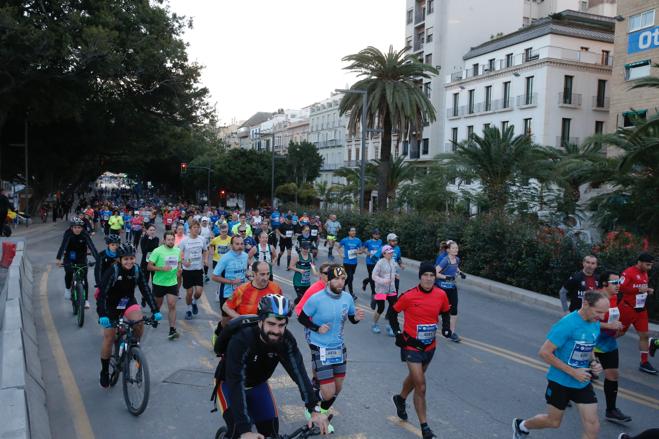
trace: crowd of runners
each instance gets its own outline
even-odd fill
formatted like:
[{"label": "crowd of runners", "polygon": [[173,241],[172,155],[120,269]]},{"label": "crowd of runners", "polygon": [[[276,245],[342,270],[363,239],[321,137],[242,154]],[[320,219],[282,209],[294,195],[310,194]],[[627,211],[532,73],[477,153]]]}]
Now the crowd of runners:
[{"label": "crowd of runners", "polygon": [[[86,263],[89,252],[96,261],[93,277],[96,307],[102,329],[100,386],[109,387],[108,367],[115,331],[112,323],[120,317],[139,321],[146,306],[156,320],[167,319],[169,340],[175,340],[181,335],[177,330],[178,307],[187,321],[196,318],[205,285],[222,316],[213,335],[214,350],[220,359],[216,375],[215,399],[227,425],[223,437],[244,439],[278,437],[277,408],[267,382],[280,362],[299,388],[307,419],[327,434],[334,431],[329,414],[345,383],[348,353],[343,331],[346,320],[356,325],[367,318],[364,310],[356,305],[355,273],[363,255],[367,277],[357,280],[356,287],[370,293],[371,333],[381,334],[381,320],[385,322],[385,332],[400,349],[400,358],[409,368],[398,393],[392,396],[394,408],[400,420],[407,421],[407,399],[412,395],[423,439],[437,437],[429,426],[426,411],[426,372],[437,347],[437,333],[458,344],[461,339],[457,332],[459,279],[467,277],[460,269],[459,244],[449,239],[440,243],[436,260],[419,262],[417,285],[401,285],[400,274],[406,267],[398,236],[392,231],[369,230],[361,238],[356,228],[331,214],[324,218],[307,212],[249,209],[242,211],[126,199],[111,193],[101,197],[78,197],[78,207],[57,254],[57,263],[66,267],[65,298],[70,299],[74,265]],[[513,438],[525,438],[535,429],[559,428],[565,409],[575,402],[584,426],[583,438],[596,438],[599,430],[598,404],[591,381],[603,381],[606,420],[627,424],[632,419],[617,406],[620,355],[616,340],[633,326],[639,336],[639,370],[651,375],[657,374],[648,357],[654,357],[659,341],[649,336],[647,298],[655,292],[648,286],[648,274],[654,262],[653,256],[644,252],[622,273],[598,270],[596,256],[585,256],[582,269],[569,277],[560,293],[566,315],[551,328],[539,354],[548,364],[545,414],[513,420]],[[292,318],[303,326],[311,357],[309,374],[296,340],[287,328]],[[272,273],[274,264],[289,271],[295,294],[287,298]],[[103,235],[107,247],[98,252],[91,237],[98,233]],[[659,437],[651,431],[641,438]]]}]

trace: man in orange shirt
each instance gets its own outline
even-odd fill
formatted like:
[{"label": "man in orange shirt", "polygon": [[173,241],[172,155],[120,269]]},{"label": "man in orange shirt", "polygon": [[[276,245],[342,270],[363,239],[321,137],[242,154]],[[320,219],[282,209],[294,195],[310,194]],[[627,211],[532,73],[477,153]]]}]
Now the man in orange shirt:
[{"label": "man in orange shirt", "polygon": [[270,267],[268,263],[263,261],[256,261],[251,267],[254,274],[253,280],[241,285],[234,290],[232,297],[223,304],[222,309],[231,319],[244,315],[251,314],[257,314],[258,308],[258,304],[261,298],[269,294],[276,294],[281,295],[282,291],[279,285],[274,282],[269,280],[270,272]]}]

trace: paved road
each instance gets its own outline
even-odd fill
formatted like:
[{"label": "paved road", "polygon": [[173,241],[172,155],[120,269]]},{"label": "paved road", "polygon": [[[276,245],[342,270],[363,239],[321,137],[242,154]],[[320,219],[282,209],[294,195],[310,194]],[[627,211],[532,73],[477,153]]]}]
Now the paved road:
[{"label": "paved road", "polygon": [[[59,222],[19,229],[16,233],[27,237],[28,254],[35,269],[34,277],[39,299],[35,305],[41,358],[48,395],[48,407],[54,439],[133,437],[180,438],[210,438],[222,423],[218,413],[211,413],[209,400],[216,359],[210,349],[209,337],[218,317],[218,306],[214,299],[215,284],[207,284],[199,316],[193,321],[182,320],[183,309],[178,310],[181,339],[168,342],[166,325],[147,330],[142,344],[151,368],[152,393],[148,409],[137,419],[125,409],[120,385],[106,392],[98,386],[100,333],[94,312],[82,330],[76,327],[68,303],[63,300],[63,271],[52,263],[66,224]],[[478,290],[465,287],[460,289],[460,318],[458,329],[464,340],[460,345],[442,339],[428,374],[428,401],[430,425],[444,439],[510,437],[510,423],[514,416],[529,416],[544,410],[545,366],[536,355],[548,329],[558,316],[552,312],[498,299]],[[410,424],[397,421],[390,397],[398,391],[406,370],[391,339],[384,334],[375,335],[370,332],[370,323],[347,325],[346,336],[350,359],[346,387],[335,405],[335,438],[353,438],[412,439],[421,435],[413,409],[409,408]],[[628,336],[621,340],[622,362],[619,407],[635,419],[626,429],[636,432],[659,424],[659,378],[637,372],[637,338]],[[303,420],[299,395],[290,380],[279,370],[273,383],[285,431],[299,425]],[[559,431],[533,432],[533,438],[575,438],[581,436],[578,415],[574,409],[568,409],[563,426]],[[290,273],[278,268],[276,276],[286,294],[294,298]],[[603,420],[601,438],[615,438],[624,429]],[[402,273],[401,288],[413,287],[417,279],[415,269],[408,269]],[[293,321],[289,327],[302,340],[301,326]],[[361,261],[356,280],[365,277],[365,267]],[[367,304],[367,297],[359,290],[361,305]],[[102,236],[94,239],[101,249]],[[302,347],[305,357],[309,357],[307,347]],[[598,389],[598,398],[603,402],[603,393]]]}]

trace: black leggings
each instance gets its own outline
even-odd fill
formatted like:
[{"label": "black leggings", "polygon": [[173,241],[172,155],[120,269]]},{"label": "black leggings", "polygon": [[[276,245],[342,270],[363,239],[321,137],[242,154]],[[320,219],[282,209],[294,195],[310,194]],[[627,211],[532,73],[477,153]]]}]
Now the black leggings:
[{"label": "black leggings", "polygon": [[132,233],[133,246],[136,248],[138,248],[142,234],[142,230],[134,230],[130,233]]},{"label": "black leggings", "polygon": [[357,264],[344,264],[344,267],[347,275],[346,284],[350,293],[350,294],[354,296],[353,286],[353,282],[354,276],[357,266]]},{"label": "black leggings", "polygon": [[368,273],[368,277],[363,279],[362,284],[364,290],[366,287],[366,285],[370,283],[371,289],[371,294],[375,294],[375,283],[372,278],[372,273],[375,266],[375,264],[367,264],[366,266]]},{"label": "black leggings", "polygon": [[[385,300],[377,300],[375,301],[376,305],[376,313],[382,315],[384,311],[385,308]],[[391,312],[393,309],[393,307],[397,300],[397,296],[389,296],[385,299],[389,304],[387,313]]]},{"label": "black leggings", "polygon": [[[64,265],[65,273],[65,287],[71,290],[74,273],[74,267],[70,264]],[[87,275],[88,271],[86,267],[83,270],[83,285],[85,293],[85,300],[88,296],[88,284]]]},{"label": "black leggings", "polygon": [[[257,432],[268,438],[273,437],[279,437],[279,427],[278,418],[276,417],[270,420],[259,422],[255,422]],[[223,416],[227,430],[226,439],[239,439],[241,435],[236,429],[231,411],[231,409],[227,409],[223,414]]]},{"label": "black leggings", "polygon": [[652,428],[654,429],[650,429],[646,430],[639,434],[634,436],[629,436],[630,439],[658,439],[659,437],[659,428]]}]

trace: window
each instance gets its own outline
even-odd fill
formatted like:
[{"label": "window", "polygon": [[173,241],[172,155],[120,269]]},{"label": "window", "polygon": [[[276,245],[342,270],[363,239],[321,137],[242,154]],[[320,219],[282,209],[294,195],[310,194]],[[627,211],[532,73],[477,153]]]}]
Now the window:
[{"label": "window", "polygon": [[623,118],[623,127],[630,127],[634,126],[635,122],[640,120],[642,121],[646,120],[647,114],[647,110],[638,110],[636,111],[627,111],[622,114]]},{"label": "window", "polygon": [[407,156],[409,152],[409,143],[408,141],[404,141],[403,144],[402,155]]},{"label": "window", "polygon": [[503,103],[502,107],[505,108],[510,108],[510,100],[511,82],[507,81],[503,83]]},{"label": "window", "polygon": [[427,14],[430,14],[434,12],[434,0],[428,0],[427,3]]},{"label": "window", "polygon": [[458,113],[459,109],[459,93],[454,93],[453,96],[453,104],[452,115],[456,117],[460,114]]},{"label": "window", "polygon": [[413,21],[413,9],[409,9],[407,12],[406,22],[407,24],[411,24]]},{"label": "window", "polygon": [[493,71],[495,70],[495,61],[497,61],[493,58],[488,60],[488,71],[492,72]]},{"label": "window", "polygon": [[570,135],[571,119],[569,118],[562,118],[561,133],[561,146],[564,146],[570,142]]},{"label": "window", "polygon": [[489,123],[484,123],[483,126],[483,130],[486,130],[484,129],[490,128],[491,124]]},{"label": "window", "polygon": [[458,129],[459,128],[455,127],[451,129],[451,131],[452,151],[455,152],[457,146],[456,145],[458,142]]},{"label": "window", "polygon": [[649,27],[654,25],[655,17],[655,10],[651,10],[635,15],[629,17],[629,27],[628,32],[632,32]]},{"label": "window", "polygon": [[423,140],[422,138],[422,154],[427,155],[429,152],[429,140],[428,138],[424,138]]},{"label": "window", "polygon": [[506,130],[509,126],[509,121],[502,121],[501,124],[501,130],[502,132]]},{"label": "window", "polygon": [[433,28],[431,27],[426,30],[426,43],[429,43],[433,41]]},{"label": "window", "polygon": [[360,160],[359,155],[360,155],[360,151],[359,148],[356,148],[355,151],[355,160],[358,162]]},{"label": "window", "polygon": [[430,65],[432,65],[432,54],[426,54],[424,59],[424,63]]},{"label": "window", "polygon": [[473,114],[474,112],[474,100],[475,90],[473,89],[468,91],[468,114]]},{"label": "window", "polygon": [[476,63],[472,65],[472,72],[473,76],[478,76],[479,72],[479,65],[480,64]]},{"label": "window", "polygon": [[534,54],[532,46],[531,48],[526,48],[524,51],[524,61],[526,62],[538,59],[539,55],[536,51]]},{"label": "window", "polygon": [[569,75],[565,75],[564,78],[563,96],[562,103],[565,104],[572,104],[572,100],[573,82],[574,77]]},{"label": "window", "polygon": [[581,46],[580,49],[582,52],[587,52],[589,51],[589,47],[583,46]]},{"label": "window", "polygon": [[406,40],[406,48],[411,49],[412,47],[412,37],[407,37]]},{"label": "window", "polygon": [[604,121],[596,121],[595,124],[595,134],[603,134],[604,130]]},{"label": "window", "polygon": [[579,4],[580,6],[580,11],[585,12],[588,10],[588,1],[586,0],[581,0]]},{"label": "window", "polygon": [[506,54],[505,60],[505,64],[506,68],[513,66],[513,53],[508,53],[510,54]]},{"label": "window", "polygon": [[469,125],[468,127],[467,125],[467,139],[470,140],[474,133],[474,127],[473,125]]},{"label": "window", "polygon": [[526,118],[523,120],[524,126],[524,134],[528,135],[529,137],[532,133],[532,118]]},{"label": "window", "polygon": [[606,87],[607,81],[605,80],[601,80],[601,78],[598,82],[597,88],[596,105],[597,108],[605,108],[606,106]]},{"label": "window", "polygon": [[525,105],[531,105],[533,102],[533,87],[534,77],[530,76],[525,78]]},{"label": "window", "polygon": [[644,60],[625,65],[625,79],[629,81],[648,76],[650,75],[650,60]]},{"label": "window", "polygon": [[348,149],[348,161],[352,161],[352,150],[350,149]]},{"label": "window", "polygon": [[484,111],[491,111],[492,109],[491,100],[492,90],[492,86],[486,86],[485,89],[485,100]]},{"label": "window", "polygon": [[424,84],[424,93],[429,99],[431,96],[431,83],[429,82],[425,83]]},{"label": "window", "polygon": [[601,57],[601,64],[604,65],[610,65],[611,62],[610,51],[606,50],[602,50]]}]

